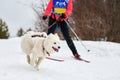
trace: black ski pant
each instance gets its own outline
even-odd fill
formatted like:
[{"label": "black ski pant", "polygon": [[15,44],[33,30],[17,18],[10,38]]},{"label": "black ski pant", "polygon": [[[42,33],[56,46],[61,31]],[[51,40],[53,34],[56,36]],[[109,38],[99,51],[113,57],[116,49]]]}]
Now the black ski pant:
[{"label": "black ski pant", "polygon": [[[67,23],[64,21],[60,21],[62,22],[58,22],[54,25],[48,29],[48,33],[47,34],[53,33],[54,34],[56,27],[58,24],[60,26],[62,34],[63,34],[65,41],[66,39],[67,44],[71,50],[73,54],[74,56],[74,54],[78,54],[75,46],[70,36],[69,32],[68,28],[69,30]],[[51,18],[51,16],[49,19],[48,26],[52,25],[56,20]]]}]

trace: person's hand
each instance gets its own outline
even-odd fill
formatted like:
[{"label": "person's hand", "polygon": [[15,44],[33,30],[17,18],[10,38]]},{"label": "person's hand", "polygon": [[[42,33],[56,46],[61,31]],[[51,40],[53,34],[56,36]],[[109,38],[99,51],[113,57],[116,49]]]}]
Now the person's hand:
[{"label": "person's hand", "polygon": [[47,19],[47,16],[43,16],[42,19],[45,20]]},{"label": "person's hand", "polygon": [[61,18],[63,19],[67,17],[66,16],[63,12],[60,17]]}]

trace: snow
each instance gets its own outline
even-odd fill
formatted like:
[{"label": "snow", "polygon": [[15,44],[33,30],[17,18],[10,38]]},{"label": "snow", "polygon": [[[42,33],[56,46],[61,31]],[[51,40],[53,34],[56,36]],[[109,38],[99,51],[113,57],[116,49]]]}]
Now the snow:
[{"label": "snow", "polygon": [[[61,41],[61,48],[59,52],[60,53],[55,53],[50,56],[50,57],[58,59],[62,59],[66,61],[62,62],[58,62],[46,59],[43,60],[40,66],[40,70],[38,71],[37,71],[31,66],[27,64],[25,55],[21,50],[20,43],[21,39],[19,38],[11,38],[7,40],[5,39],[0,39],[0,80],[120,80],[120,53],[119,48],[120,50],[120,44],[118,43],[109,42],[97,41],[82,41],[85,46],[92,51],[88,52],[87,52],[80,42],[76,41],[74,41],[77,49],[82,58],[86,59],[91,61],[91,63],[87,63],[79,61],[76,60],[72,58],[72,54],[67,45],[65,41]],[[27,29],[31,27],[33,28],[34,26],[34,22],[36,18],[35,14],[31,7],[31,4],[37,0],[0,0],[0,18],[1,18],[6,21],[7,25],[8,23],[9,31],[11,36],[15,36],[16,35],[19,28],[21,27],[25,29]],[[47,1],[49,0],[44,0]]]},{"label": "snow", "polygon": [[0,39],[0,80],[120,80],[120,53],[119,48],[120,50],[120,44],[118,43],[109,42],[97,41],[82,41],[85,46],[92,51],[89,52],[88,53],[80,43],[79,41],[74,41],[75,44],[78,51],[82,58],[86,59],[91,61],[91,63],[87,63],[79,61],[76,60],[72,58],[72,54],[68,47],[67,46],[65,41],[61,41],[61,48],[59,52],[57,53],[52,54],[50,57],[59,59],[63,59],[66,61],[62,62],[58,62],[46,59],[43,60],[40,66],[40,70],[38,71],[36,71],[33,67],[28,64],[27,64],[25,55],[21,50],[20,43],[21,39],[19,38],[12,38],[7,40],[3,39]]}]

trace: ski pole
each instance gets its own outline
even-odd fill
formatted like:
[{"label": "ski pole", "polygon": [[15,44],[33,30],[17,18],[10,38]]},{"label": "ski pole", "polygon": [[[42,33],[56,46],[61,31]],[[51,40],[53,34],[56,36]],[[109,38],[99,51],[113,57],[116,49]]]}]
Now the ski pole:
[{"label": "ski pole", "polygon": [[49,29],[58,22],[56,20],[53,24],[48,27],[48,29]]},{"label": "ski pole", "polygon": [[54,22],[54,23],[48,27],[49,30],[52,26],[53,28],[53,24],[54,25],[58,22],[59,22],[60,18],[58,18],[58,20]]},{"label": "ski pole", "polygon": [[86,47],[82,42],[82,41],[77,35],[68,22],[65,20],[65,21],[68,26],[69,29],[70,27],[70,29],[76,37],[78,41],[79,40],[80,41],[82,45],[86,50],[87,51],[89,52],[90,50],[86,48]]}]

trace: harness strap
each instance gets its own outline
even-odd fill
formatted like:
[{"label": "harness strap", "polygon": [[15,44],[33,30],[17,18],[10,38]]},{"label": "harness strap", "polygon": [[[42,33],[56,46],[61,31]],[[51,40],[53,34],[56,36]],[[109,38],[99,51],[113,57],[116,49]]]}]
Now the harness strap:
[{"label": "harness strap", "polygon": [[50,54],[46,49],[45,51],[44,44],[44,40],[42,46],[43,44],[43,52],[47,53],[48,56],[50,56]]},{"label": "harness strap", "polygon": [[41,35],[34,35],[30,36],[34,38],[35,37],[42,37],[47,38],[45,36]]}]

